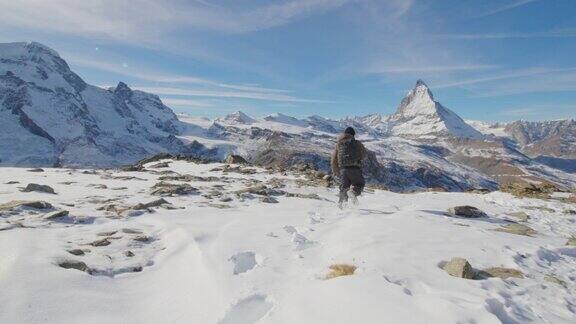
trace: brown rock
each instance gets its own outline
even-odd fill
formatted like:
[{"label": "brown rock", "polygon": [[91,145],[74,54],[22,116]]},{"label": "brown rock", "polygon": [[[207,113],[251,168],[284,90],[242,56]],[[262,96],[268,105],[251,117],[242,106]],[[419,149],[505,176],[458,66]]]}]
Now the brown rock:
[{"label": "brown rock", "polygon": [[467,260],[463,258],[457,257],[453,258],[442,267],[449,275],[461,278],[470,279],[474,279],[474,273],[472,268],[470,264]]},{"label": "brown rock", "polygon": [[528,236],[532,236],[536,234],[537,232],[533,229],[526,225],[514,223],[510,223],[512,224],[507,224],[502,226],[502,227],[495,229],[495,231],[508,233],[512,234]]}]

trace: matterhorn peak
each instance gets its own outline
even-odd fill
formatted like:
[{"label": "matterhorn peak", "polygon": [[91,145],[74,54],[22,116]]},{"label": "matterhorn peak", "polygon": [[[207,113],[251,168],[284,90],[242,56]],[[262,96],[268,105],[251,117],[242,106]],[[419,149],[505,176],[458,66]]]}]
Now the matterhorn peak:
[{"label": "matterhorn peak", "polygon": [[455,113],[441,105],[439,102],[435,101],[432,93],[424,81],[418,80],[415,85],[402,100],[398,108],[397,112],[390,117],[390,121],[394,123],[392,131],[398,135],[415,135],[419,136],[426,135],[446,135],[460,137],[469,137],[476,138],[481,137],[480,133],[470,126]]}]

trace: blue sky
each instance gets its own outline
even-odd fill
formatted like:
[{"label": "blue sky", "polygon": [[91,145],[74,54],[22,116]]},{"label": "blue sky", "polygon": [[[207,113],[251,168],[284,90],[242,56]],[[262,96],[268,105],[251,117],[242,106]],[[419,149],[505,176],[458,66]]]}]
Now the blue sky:
[{"label": "blue sky", "polygon": [[88,83],[109,87],[123,81],[133,87],[156,93],[175,110],[197,115],[213,117],[237,110],[256,116],[277,112],[300,116],[316,114],[329,117],[393,112],[404,95],[420,77],[431,87],[436,99],[465,118],[491,121],[525,119],[532,120],[576,118],[576,0],[510,0],[488,1],[464,0],[216,0],[110,0],[88,1],[66,0],[21,0],[0,2],[0,41],[38,41],[56,49]]}]

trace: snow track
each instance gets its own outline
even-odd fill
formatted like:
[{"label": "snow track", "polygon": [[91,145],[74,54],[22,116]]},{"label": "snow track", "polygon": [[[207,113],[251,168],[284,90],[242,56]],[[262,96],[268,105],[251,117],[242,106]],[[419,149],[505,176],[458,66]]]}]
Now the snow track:
[{"label": "snow track", "polygon": [[[215,176],[209,182],[199,178],[185,182],[198,189],[200,194],[164,197],[168,203],[142,210],[115,211],[159,199],[149,191],[161,175],[155,169],[129,173],[114,171],[83,172],[79,170],[47,169],[39,174],[15,168],[1,169],[0,184],[15,180],[20,184],[0,185],[0,204],[15,200],[41,200],[49,202],[54,208],[69,210],[66,221],[45,220],[45,211],[21,207],[0,211],[0,323],[100,323],[104,322],[149,323],[452,323],[460,322],[477,323],[571,323],[576,315],[576,248],[564,244],[576,232],[574,215],[562,212],[576,207],[556,200],[517,199],[505,194],[424,193],[402,194],[380,191],[362,195],[359,207],[339,210],[333,201],[337,190],[314,187],[300,187],[293,181],[297,175],[268,174],[262,170],[252,175],[210,171],[219,165],[200,165],[176,160],[163,170],[201,177]],[[475,269],[501,266],[521,270],[525,279],[503,279],[469,280],[449,276],[438,265],[456,256],[467,258]],[[286,191],[318,194],[323,200],[278,196],[279,203],[262,203],[257,195],[235,195],[235,191],[251,185],[266,183],[273,178],[281,179]],[[523,211],[529,216],[525,224],[537,231],[533,237],[494,231],[511,222],[508,213]],[[466,204],[476,206],[488,214],[488,218],[470,219],[446,216],[448,207]],[[326,280],[329,265],[348,264],[358,267],[353,275]],[[48,184],[56,190],[57,195],[19,192],[29,182]],[[84,262],[90,270],[65,269],[58,266],[63,260]],[[211,197],[215,187],[233,200],[225,203]],[[546,280],[553,275],[558,281]]]}]

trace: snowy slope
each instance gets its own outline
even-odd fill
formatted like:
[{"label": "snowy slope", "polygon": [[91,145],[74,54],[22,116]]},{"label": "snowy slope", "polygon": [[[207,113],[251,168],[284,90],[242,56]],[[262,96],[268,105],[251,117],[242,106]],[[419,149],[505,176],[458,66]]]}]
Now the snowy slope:
[{"label": "snowy slope", "polygon": [[[68,216],[46,220],[49,211],[22,207],[0,212],[0,323],[7,323],[287,323],[560,323],[573,323],[576,316],[576,247],[565,245],[569,237],[575,234],[574,215],[562,212],[576,207],[556,200],[519,199],[496,191],[490,194],[442,193],[399,194],[383,191],[368,192],[360,198],[360,207],[341,211],[335,207],[336,189],[297,185],[298,174],[270,174],[259,168],[253,176],[221,171],[221,164],[196,164],[183,161],[167,161],[170,167],[136,172],[47,169],[41,175],[16,168],[1,168],[0,189],[3,203],[13,200],[43,200],[70,212]],[[151,194],[151,188],[160,181],[158,171],[187,175],[189,181],[169,181],[198,188],[198,193],[163,198],[170,204],[139,210],[130,209],[117,214],[111,204],[120,208],[148,202],[160,198]],[[495,266],[520,270],[524,278],[469,280],[449,276],[440,265],[454,257],[465,257],[477,271]],[[318,195],[319,200],[277,195],[278,203],[267,203],[257,194],[235,194],[236,190],[256,185],[265,184],[278,191]],[[445,216],[448,208],[463,204],[476,206],[488,214],[487,218],[471,219]],[[20,192],[17,187],[36,182],[53,186],[57,195]],[[326,280],[330,265],[345,264],[358,267],[352,275]],[[494,230],[513,223],[529,226],[536,232],[530,236],[517,235]],[[90,273],[57,266],[71,261],[84,262]],[[529,217],[521,221],[510,213],[523,212]]]},{"label": "snowy slope", "polygon": [[154,95],[132,90],[125,84],[120,82],[116,88],[104,89],[86,84],[82,79],[71,71],[65,61],[54,51],[38,43],[9,43],[0,45],[0,122],[3,126],[0,138],[0,165],[80,165],[109,166],[129,163],[159,152],[185,152],[187,148],[175,137],[179,121],[175,114]]}]

